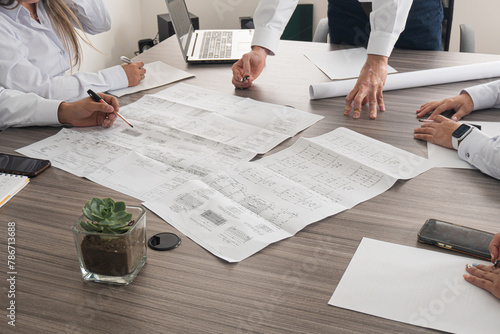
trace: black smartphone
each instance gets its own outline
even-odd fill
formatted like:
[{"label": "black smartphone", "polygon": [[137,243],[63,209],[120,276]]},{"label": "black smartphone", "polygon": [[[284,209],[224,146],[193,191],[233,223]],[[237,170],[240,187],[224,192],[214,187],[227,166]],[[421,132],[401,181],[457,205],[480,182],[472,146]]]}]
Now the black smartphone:
[{"label": "black smartphone", "polygon": [[434,219],[428,219],[418,233],[418,240],[419,242],[431,244],[442,248],[459,252],[486,260],[491,261],[491,256],[488,248],[490,243],[493,238],[494,234],[476,229],[455,224]]},{"label": "black smartphone", "polygon": [[30,177],[35,177],[48,168],[51,164],[49,160],[38,159],[8,154],[0,153],[0,173],[18,174],[23,175]]},{"label": "black smartphone", "polygon": [[[457,112],[453,109],[449,109],[451,110],[447,110],[441,113],[441,115],[450,119],[452,118],[452,116]],[[467,124],[475,127],[479,129],[480,130],[482,129],[480,125],[468,123],[465,124]]]}]

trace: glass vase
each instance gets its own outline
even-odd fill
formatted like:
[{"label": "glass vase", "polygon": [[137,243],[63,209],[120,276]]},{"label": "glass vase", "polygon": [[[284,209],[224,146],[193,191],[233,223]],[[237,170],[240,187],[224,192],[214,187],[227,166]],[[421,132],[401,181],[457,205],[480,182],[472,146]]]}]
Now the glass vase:
[{"label": "glass vase", "polygon": [[131,228],[125,233],[121,234],[108,234],[93,232],[89,232],[83,229],[80,224],[81,221],[87,221],[86,217],[83,214],[72,227],[73,235],[78,255],[83,280],[104,283],[124,285],[131,283],[146,262],[147,254],[146,229],[146,212],[144,208],[133,206],[127,206],[126,211],[133,214],[132,218],[135,222]]}]

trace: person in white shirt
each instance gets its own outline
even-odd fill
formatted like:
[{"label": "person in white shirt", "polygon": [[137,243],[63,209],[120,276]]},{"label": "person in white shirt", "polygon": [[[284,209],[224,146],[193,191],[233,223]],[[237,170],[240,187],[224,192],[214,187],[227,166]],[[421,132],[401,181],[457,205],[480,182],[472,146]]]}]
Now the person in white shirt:
[{"label": "person in white shirt", "polygon": [[93,101],[90,97],[71,103],[57,100],[51,100],[45,99],[33,93],[25,93],[0,87],[0,131],[10,127],[37,126],[71,125],[74,126],[96,126],[101,125],[105,127],[110,127],[116,119],[115,111],[119,112],[119,105],[116,98],[105,94],[99,94],[109,105]]},{"label": "person in white shirt", "polygon": [[66,75],[67,70],[78,68],[82,56],[78,36],[86,37],[84,33],[95,34],[110,30],[110,18],[102,0],[0,0],[0,80],[0,85],[6,88],[35,93],[45,98],[72,101],[84,98],[88,89],[100,92],[138,85],[145,74],[142,62],[115,66],[95,73],[78,73],[71,75]]},{"label": "person in white shirt", "polygon": [[[369,103],[370,118],[375,119],[377,115],[377,105],[381,111],[385,111],[385,107],[382,92],[387,76],[387,69],[388,59],[397,40],[404,28],[408,13],[412,4],[412,0],[373,0],[370,18],[371,32],[368,43],[367,50],[368,56],[365,64],[353,89],[346,98],[345,115],[349,115],[354,106],[353,118],[359,118],[362,104]],[[252,43],[252,51],[246,54],[232,66],[233,75],[232,82],[236,88],[249,88],[262,71],[264,67],[267,55],[272,55],[276,52],[279,39],[299,0],[260,0],[254,15],[255,34]]]},{"label": "person in white shirt", "polygon": [[[485,84],[474,86],[463,90],[460,95],[439,101],[435,101],[424,104],[417,111],[417,117],[422,117],[431,113],[426,122],[421,127],[414,129],[414,138],[431,142],[441,146],[457,149],[459,157],[477,168],[484,173],[500,180],[500,136],[491,137],[485,134],[478,129],[472,126],[461,134],[454,132],[462,125],[456,121],[469,114],[474,110],[500,107],[500,80]],[[449,119],[439,114],[452,108],[456,113]]]}]

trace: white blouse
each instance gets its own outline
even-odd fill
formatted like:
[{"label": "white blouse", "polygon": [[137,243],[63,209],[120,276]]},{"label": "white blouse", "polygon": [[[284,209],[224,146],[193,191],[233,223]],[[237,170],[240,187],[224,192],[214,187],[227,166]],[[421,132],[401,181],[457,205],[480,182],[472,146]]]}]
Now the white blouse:
[{"label": "white blouse", "polygon": [[[46,98],[70,101],[78,100],[87,96],[86,90],[91,89],[98,92],[128,87],[128,80],[126,74],[122,67],[118,65],[95,73],[78,73],[71,75],[65,75],[70,68],[70,58],[51,23],[42,1],[37,4],[37,13],[40,23],[31,18],[28,10],[22,6],[8,8],[0,7],[0,71],[0,85],[6,88],[13,89],[24,92],[32,92]],[[110,18],[107,10],[101,0],[72,0],[73,6],[76,15],[79,19],[85,32],[89,34],[96,34],[110,29]]]}]

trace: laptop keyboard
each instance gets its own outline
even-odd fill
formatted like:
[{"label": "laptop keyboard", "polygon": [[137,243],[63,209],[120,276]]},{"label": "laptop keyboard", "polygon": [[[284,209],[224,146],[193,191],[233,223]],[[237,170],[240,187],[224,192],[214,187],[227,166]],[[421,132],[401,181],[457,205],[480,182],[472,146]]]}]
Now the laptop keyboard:
[{"label": "laptop keyboard", "polygon": [[232,31],[210,31],[204,33],[203,41],[202,42],[202,46],[199,57],[203,59],[231,58],[232,40]]}]

